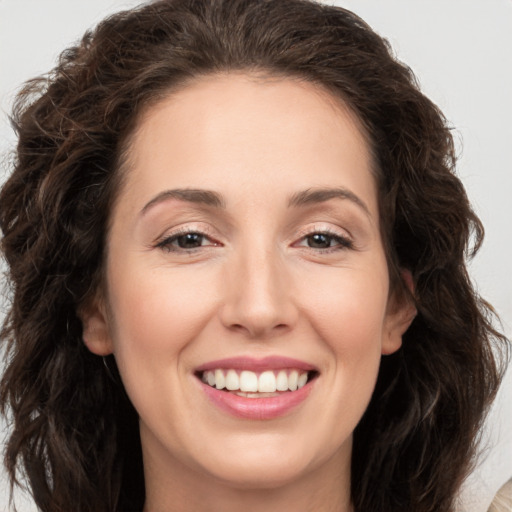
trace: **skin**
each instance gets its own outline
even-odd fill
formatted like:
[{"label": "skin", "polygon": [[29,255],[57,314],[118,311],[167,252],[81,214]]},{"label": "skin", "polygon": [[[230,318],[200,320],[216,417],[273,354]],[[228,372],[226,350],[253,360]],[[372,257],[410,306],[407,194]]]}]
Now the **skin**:
[{"label": "skin", "polygon": [[[367,406],[375,384],[381,355],[396,351],[415,313],[412,304],[398,304],[390,293],[388,270],[379,228],[377,194],[367,142],[356,118],[340,101],[312,84],[289,79],[233,74],[202,78],[147,109],[129,143],[126,177],[111,217],[104,297],[83,312],[84,340],[91,351],[102,356],[114,352],[127,391],[139,414],[147,491],[146,512],[213,510],[218,511],[350,511],[350,468],[352,433]],[[241,419],[221,411],[206,399],[193,370],[208,361],[237,356],[261,357],[270,355],[289,356],[314,365],[320,372],[306,401],[282,417],[264,421]],[[177,189],[210,190],[222,196],[223,208],[160,194]],[[303,191],[342,188],[350,196],[289,206],[290,198]],[[179,249],[176,239],[163,243],[178,231],[206,233],[199,248]],[[313,233],[327,233],[323,247],[313,245]]]}]

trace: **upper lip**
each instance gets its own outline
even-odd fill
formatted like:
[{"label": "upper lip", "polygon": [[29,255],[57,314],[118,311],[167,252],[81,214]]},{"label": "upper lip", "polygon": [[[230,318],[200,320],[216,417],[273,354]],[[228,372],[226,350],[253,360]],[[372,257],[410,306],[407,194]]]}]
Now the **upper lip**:
[{"label": "upper lip", "polygon": [[257,358],[245,356],[226,358],[208,362],[203,364],[196,369],[196,372],[202,372],[217,369],[227,369],[246,370],[256,372],[289,368],[297,369],[307,371],[317,371],[317,368],[313,365],[300,360],[284,356],[268,356],[261,358]]}]

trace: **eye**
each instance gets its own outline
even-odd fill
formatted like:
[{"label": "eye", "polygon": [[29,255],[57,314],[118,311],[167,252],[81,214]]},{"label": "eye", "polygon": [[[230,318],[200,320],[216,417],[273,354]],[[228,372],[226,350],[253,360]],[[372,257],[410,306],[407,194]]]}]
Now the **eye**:
[{"label": "eye", "polygon": [[202,232],[189,231],[191,232],[183,232],[175,233],[165,238],[156,244],[156,247],[172,252],[191,252],[205,246],[214,246],[219,245]]},{"label": "eye", "polygon": [[341,236],[338,234],[327,232],[314,232],[308,234],[302,238],[297,244],[300,247],[308,247],[308,248],[326,251],[327,250],[339,250],[353,247],[352,241],[346,237]]},{"label": "eye", "polygon": [[334,237],[324,233],[315,233],[308,236],[307,235],[306,240],[309,247],[314,248],[323,249],[331,247],[334,241]]}]

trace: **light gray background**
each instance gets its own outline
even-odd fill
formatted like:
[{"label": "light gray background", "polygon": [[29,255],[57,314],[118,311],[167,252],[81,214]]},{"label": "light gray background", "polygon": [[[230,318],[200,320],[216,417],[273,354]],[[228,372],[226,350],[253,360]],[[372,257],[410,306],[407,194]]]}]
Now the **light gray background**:
[{"label": "light gray background", "polygon": [[[483,296],[493,303],[502,318],[508,336],[512,331],[512,90],[512,0],[340,0],[334,3],[347,7],[360,15],[382,35],[388,38],[400,59],[410,65],[417,75],[425,93],[439,105],[456,130],[460,155],[459,172],[477,211],[486,226],[486,242],[476,261],[471,264],[471,272]],[[0,149],[3,153],[15,143],[6,116],[16,88],[25,80],[50,69],[61,51],[109,13],[136,5],[137,0],[0,0]],[[484,436],[487,448],[486,456],[463,488],[461,512],[484,512],[498,487],[512,475],[512,376],[510,371],[490,416]],[[0,477],[0,511],[9,511],[7,487]],[[18,512],[32,512],[36,509],[27,498],[17,495]],[[2,438],[6,431],[2,423]]]}]

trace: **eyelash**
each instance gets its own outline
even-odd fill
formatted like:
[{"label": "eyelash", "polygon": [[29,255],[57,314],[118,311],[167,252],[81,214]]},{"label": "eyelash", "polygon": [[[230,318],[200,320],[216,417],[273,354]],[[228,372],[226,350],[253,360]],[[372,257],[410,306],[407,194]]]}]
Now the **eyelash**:
[{"label": "eyelash", "polygon": [[[316,235],[320,235],[325,237],[332,241],[336,242],[337,245],[325,248],[316,248],[317,251],[326,254],[333,252],[350,249],[354,249],[354,245],[351,239],[347,237],[335,232],[328,229],[314,229],[307,232],[302,233],[298,243],[297,241],[294,245],[302,242],[307,241],[307,239]],[[311,247],[306,247],[310,249],[316,249]]]},{"label": "eyelash", "polygon": [[[155,247],[168,252],[185,253],[193,253],[204,247],[220,246],[219,243],[212,241],[212,237],[203,231],[191,229],[181,229],[164,238],[156,243]],[[188,248],[172,246],[180,238],[188,235],[196,235],[204,239],[210,240],[211,243],[205,246],[201,245],[197,247]]]},{"label": "eyelash", "polygon": [[[182,229],[164,238],[156,243],[155,247],[164,250],[168,252],[185,253],[191,254],[199,250],[204,247],[213,247],[221,245],[221,244],[212,240],[212,237],[203,231],[190,229]],[[335,241],[337,245],[324,248],[305,247],[305,248],[313,249],[324,254],[347,249],[354,249],[353,241],[346,237],[327,229],[318,229],[302,233],[298,242],[294,243],[295,247],[299,242],[307,241],[308,238],[318,235],[326,237],[329,242]],[[175,247],[174,244],[182,237],[187,235],[197,236],[212,242],[205,246],[201,245],[189,248],[181,247]],[[298,247],[304,247],[300,245]]]}]

